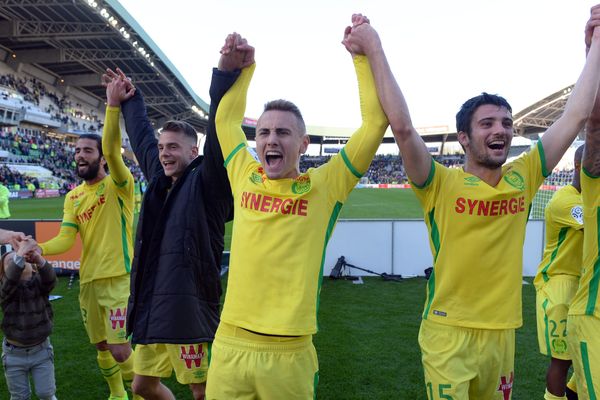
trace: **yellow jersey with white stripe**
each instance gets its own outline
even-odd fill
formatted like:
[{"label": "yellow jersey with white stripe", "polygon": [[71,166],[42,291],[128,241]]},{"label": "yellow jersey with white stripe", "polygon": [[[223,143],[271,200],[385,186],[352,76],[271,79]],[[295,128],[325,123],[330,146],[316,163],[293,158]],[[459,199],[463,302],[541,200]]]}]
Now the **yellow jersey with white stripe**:
[{"label": "yellow jersey with white stripe", "polygon": [[354,60],[359,83],[363,124],[342,150],[323,166],[309,170],[294,179],[269,180],[261,166],[248,151],[246,138],[241,128],[247,91],[255,65],[243,70],[239,78],[220,103],[216,118],[216,127],[234,197],[234,216],[230,263],[227,291],[221,321],[256,332],[277,335],[307,335],[317,332],[317,310],[326,246],[344,201],[368,167],[381,141],[387,125],[387,120],[378,101],[372,74],[367,58],[361,55]]},{"label": "yellow jersey with white stripe", "polygon": [[574,186],[568,185],[555,192],[545,209],[545,230],[546,242],[545,249],[534,280],[534,284],[537,290],[554,275],[567,275],[579,278],[581,272],[582,262],[583,230],[583,208],[581,194]]},{"label": "yellow jersey with white stripe", "polygon": [[40,245],[44,255],[60,254],[71,248],[79,231],[83,247],[79,272],[81,284],[95,280],[129,274],[133,255],[133,239],[132,234],[134,193],[133,176],[123,161],[121,153],[121,136],[119,126],[120,107],[107,107],[102,144],[104,155],[111,173],[97,183],[90,185],[84,182],[69,192],[65,197],[63,218],[58,236]]},{"label": "yellow jersey with white stripe", "polygon": [[600,207],[600,177],[594,177],[582,168],[581,179],[581,189],[583,204],[584,232],[583,247],[583,265],[578,289],[569,309],[569,315],[586,315],[600,317],[600,306],[598,293],[600,284],[600,274],[599,223],[600,213],[598,212]]},{"label": "yellow jersey with white stripe", "polygon": [[451,169],[433,161],[429,177],[423,186],[419,187],[413,183],[412,187],[424,210],[425,221],[429,231],[430,245],[434,260],[433,271],[427,284],[425,308],[422,318],[443,324],[482,329],[511,329],[522,325],[521,296],[523,243],[531,202],[545,175],[543,148],[540,141],[537,146],[520,157],[502,167],[502,178],[494,188],[479,178],[460,169]]}]

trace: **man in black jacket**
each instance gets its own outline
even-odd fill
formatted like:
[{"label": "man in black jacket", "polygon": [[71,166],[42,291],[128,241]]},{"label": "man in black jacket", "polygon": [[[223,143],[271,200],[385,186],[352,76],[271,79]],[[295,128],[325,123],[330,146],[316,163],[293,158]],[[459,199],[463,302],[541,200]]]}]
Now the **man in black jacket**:
[{"label": "man in black jacket", "polygon": [[[220,261],[223,248],[224,225],[232,214],[232,198],[228,180],[214,125],[214,117],[219,101],[235,81],[240,72],[229,69],[225,64],[214,70],[210,92],[211,102],[204,156],[198,157],[197,136],[191,125],[181,121],[169,121],[165,123],[157,140],[139,89],[133,97],[122,104],[122,111],[131,145],[148,183],[138,223],[127,317],[127,329],[137,347],[135,354],[133,391],[146,399],[175,399],[170,390],[160,382],[160,378],[169,377],[174,369],[179,383],[189,384],[195,399],[203,399],[207,372],[209,350],[219,323],[220,281]],[[105,83],[113,79],[127,79],[122,72],[109,70],[103,78]]]}]

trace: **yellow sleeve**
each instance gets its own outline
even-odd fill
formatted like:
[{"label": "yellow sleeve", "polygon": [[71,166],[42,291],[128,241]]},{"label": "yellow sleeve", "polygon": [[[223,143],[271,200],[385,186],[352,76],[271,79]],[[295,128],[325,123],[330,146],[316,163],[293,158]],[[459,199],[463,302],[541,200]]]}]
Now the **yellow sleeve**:
[{"label": "yellow sleeve", "polygon": [[362,121],[361,127],[355,132],[341,151],[340,154],[349,170],[359,178],[366,172],[377,150],[381,143],[383,136],[388,125],[388,120],[381,106],[378,98],[374,79],[369,62],[366,56],[357,56],[353,59],[358,80]]},{"label": "yellow sleeve", "polygon": [[63,219],[60,229],[59,234],[55,237],[46,242],[39,244],[42,250],[42,255],[51,255],[64,253],[72,247],[75,241],[78,230],[78,226],[73,212],[72,203],[68,195],[65,197]]},{"label": "yellow sleeve", "polygon": [[387,118],[383,111],[378,98],[374,78],[368,60],[365,56],[358,56],[353,59],[358,81],[362,122],[361,128],[355,131],[342,150],[323,166],[317,169],[316,174],[323,174],[328,181],[330,197],[334,200],[343,202],[358,181],[367,170],[381,142],[388,124]]},{"label": "yellow sleeve", "polygon": [[220,102],[215,118],[215,122],[218,140],[220,145],[224,160],[224,164],[227,169],[232,186],[235,182],[232,178],[233,171],[236,171],[243,167],[240,163],[249,161],[248,154],[237,162],[234,161],[236,155],[242,150],[246,149],[248,145],[242,126],[246,105],[246,99],[248,90],[255,67],[255,64],[243,69],[239,77],[234,84],[227,92]]},{"label": "yellow sleeve", "polygon": [[426,181],[420,186],[409,180],[412,189],[420,203],[425,213],[426,213],[435,207],[435,203],[437,199],[439,191],[444,183],[448,178],[450,172],[448,168],[432,159],[432,157],[430,172]]},{"label": "yellow sleeve", "polygon": [[107,162],[111,178],[119,188],[124,187],[133,183],[133,178],[128,168],[124,162],[121,153],[121,134],[119,124],[120,108],[108,106],[106,109],[106,114],[103,131],[102,149],[104,156]]},{"label": "yellow sleeve", "polygon": [[576,230],[584,229],[583,222],[583,206],[581,196],[578,196],[569,194],[549,203],[547,207],[547,219],[552,218],[553,222],[562,227],[567,227]]}]

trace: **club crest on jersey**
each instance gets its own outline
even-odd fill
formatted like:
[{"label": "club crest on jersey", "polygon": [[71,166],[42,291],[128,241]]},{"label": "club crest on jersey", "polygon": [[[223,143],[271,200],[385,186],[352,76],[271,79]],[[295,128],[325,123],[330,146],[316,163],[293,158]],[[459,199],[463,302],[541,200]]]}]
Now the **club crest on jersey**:
[{"label": "club crest on jersey", "polygon": [[181,353],[179,358],[184,361],[187,369],[192,369],[192,367],[199,368],[205,355],[202,344],[196,345],[198,346],[193,345],[187,346],[180,346]]},{"label": "club crest on jersey", "polygon": [[552,345],[554,352],[558,354],[562,354],[566,352],[567,350],[567,342],[563,339],[553,339],[552,341]]},{"label": "club crest on jersey", "polygon": [[581,226],[583,223],[583,209],[580,205],[573,207],[571,210],[571,215]]},{"label": "club crest on jersey", "polygon": [[105,188],[105,184],[103,181],[98,187],[96,191],[96,196],[99,197],[104,194]]},{"label": "club crest on jersey", "polygon": [[297,177],[292,184],[291,189],[293,193],[297,194],[301,194],[309,192],[311,188],[311,184],[310,177],[307,175],[302,175],[298,177]]},{"label": "club crest on jersey", "polygon": [[522,191],[525,189],[525,182],[523,178],[518,172],[514,171],[508,171],[504,176],[504,180],[510,185],[519,190]]},{"label": "club crest on jersey", "polygon": [[127,308],[126,307],[122,309],[121,308],[111,309],[110,308],[110,312],[109,319],[111,323],[111,328],[114,330],[119,329],[123,329],[125,326],[126,316],[127,312]]},{"label": "club crest on jersey", "polygon": [[250,181],[255,184],[262,184],[264,181],[264,171],[263,167],[258,167],[257,170],[252,172],[249,178]]},{"label": "club crest on jersey", "polygon": [[479,186],[479,184],[481,181],[482,180],[478,177],[474,176],[471,176],[464,178],[464,182],[465,186]]},{"label": "club crest on jersey", "polygon": [[499,386],[497,390],[498,392],[502,392],[504,400],[509,400],[510,398],[510,394],[512,390],[514,379],[514,372],[511,372],[508,380],[506,376],[501,377]]}]

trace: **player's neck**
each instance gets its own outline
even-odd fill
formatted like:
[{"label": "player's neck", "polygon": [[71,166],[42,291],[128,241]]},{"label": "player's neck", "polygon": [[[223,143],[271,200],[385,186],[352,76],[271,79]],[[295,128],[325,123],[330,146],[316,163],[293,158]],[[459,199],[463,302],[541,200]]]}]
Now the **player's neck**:
[{"label": "player's neck", "polygon": [[92,179],[88,180],[84,180],[87,185],[93,185],[99,182],[107,176],[106,172],[104,170],[100,170],[102,171],[99,171],[96,177]]},{"label": "player's neck", "polygon": [[493,169],[485,166],[470,162],[466,159],[463,169],[464,171],[477,177],[491,186],[494,187],[499,183],[502,176],[502,167],[500,167]]}]

